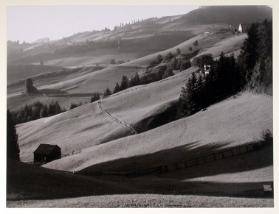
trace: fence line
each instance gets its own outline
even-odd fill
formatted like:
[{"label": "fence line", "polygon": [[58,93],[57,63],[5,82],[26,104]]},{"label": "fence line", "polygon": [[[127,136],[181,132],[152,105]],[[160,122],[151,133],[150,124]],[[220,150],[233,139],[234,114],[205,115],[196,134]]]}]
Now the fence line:
[{"label": "fence line", "polygon": [[202,165],[207,163],[224,159],[244,154],[250,152],[258,150],[265,146],[271,145],[272,143],[273,142],[269,142],[262,141],[255,143],[251,143],[237,146],[224,149],[224,150],[208,154],[204,156],[197,157],[190,159],[178,162],[154,167],[140,170],[120,171],[104,171],[100,174],[113,175],[122,175],[126,176],[130,175],[133,176],[149,174],[157,173],[161,174],[192,167]]}]

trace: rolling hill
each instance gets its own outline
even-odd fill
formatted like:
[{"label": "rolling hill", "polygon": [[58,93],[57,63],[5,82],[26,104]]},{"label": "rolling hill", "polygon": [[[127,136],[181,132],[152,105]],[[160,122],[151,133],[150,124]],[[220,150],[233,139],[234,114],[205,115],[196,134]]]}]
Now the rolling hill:
[{"label": "rolling hill", "polygon": [[[176,53],[178,48],[182,52],[174,57],[195,53],[188,60],[205,54],[211,54],[215,59],[223,52],[228,55],[238,56],[244,41],[247,37],[247,33],[236,33],[234,29],[239,23],[247,24],[267,18],[271,18],[271,8],[263,6],[214,6],[199,8],[187,14],[160,18],[152,18],[111,30],[82,32],[60,40],[39,42],[32,44],[10,44],[8,75],[8,109],[16,110],[27,104],[37,101],[44,103],[58,101],[61,106],[68,108],[71,103],[85,102],[86,104],[59,114],[16,125],[21,160],[25,163],[13,166],[17,170],[25,170],[23,181],[17,180],[19,189],[24,189],[24,182],[31,177],[38,178],[46,176],[48,184],[58,188],[58,193],[64,198],[63,191],[55,180],[66,180],[65,189],[73,181],[73,186],[66,191],[65,197],[80,196],[79,188],[87,194],[103,194],[101,187],[113,189],[110,193],[117,194],[122,191],[126,193],[145,193],[203,195],[249,197],[271,197],[262,190],[263,185],[273,185],[273,172],[272,145],[264,143],[264,134],[268,131],[273,134],[273,96],[251,92],[246,90],[201,110],[191,116],[176,119],[176,107],[182,88],[193,73],[201,71],[193,64],[189,68],[181,71],[175,70],[173,76],[146,84],[131,87],[91,103],[89,101],[91,94],[96,92],[103,93],[106,88],[112,89],[124,74],[129,78],[137,73],[141,76],[148,74],[150,63],[156,59],[158,55],[166,56],[169,52]],[[33,152],[41,144],[59,145],[62,152],[62,158],[37,167],[25,164],[33,162]],[[203,164],[186,167],[193,160],[230,151],[236,148],[245,148],[245,152],[216,159],[212,163],[202,160]],[[46,93],[29,95],[22,93],[25,78],[32,78],[39,89]],[[32,191],[31,182],[26,182],[27,195],[22,197],[41,198],[39,192]],[[49,188],[37,187],[52,198],[54,194]],[[43,180],[36,183],[37,186],[42,185]],[[44,64],[37,65],[41,58]],[[14,188],[11,193],[19,194]],[[247,146],[256,149],[248,151]],[[115,59],[116,63],[110,63],[111,59]],[[46,92],[56,90],[56,94]],[[95,192],[94,185],[98,186]],[[87,183],[89,188],[85,191]]]}]

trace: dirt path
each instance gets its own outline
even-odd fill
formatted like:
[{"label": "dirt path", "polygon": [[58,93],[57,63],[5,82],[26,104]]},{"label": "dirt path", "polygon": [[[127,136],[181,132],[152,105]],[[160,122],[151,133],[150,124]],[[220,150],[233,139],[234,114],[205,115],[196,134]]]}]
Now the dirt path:
[{"label": "dirt path", "polygon": [[102,99],[101,97],[99,101],[97,101],[97,104],[100,110],[105,114],[111,119],[115,122],[116,122],[122,126],[129,129],[132,135],[133,134],[137,134],[137,132],[133,127],[133,126],[124,121],[121,120],[115,116],[114,116],[103,108]]}]

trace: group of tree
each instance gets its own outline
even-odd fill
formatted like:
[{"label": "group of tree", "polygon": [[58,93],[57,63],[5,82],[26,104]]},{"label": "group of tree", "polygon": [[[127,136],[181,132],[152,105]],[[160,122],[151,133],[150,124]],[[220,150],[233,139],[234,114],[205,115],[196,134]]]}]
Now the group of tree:
[{"label": "group of tree", "polygon": [[241,70],[235,60],[234,56],[227,57],[222,53],[217,61],[212,59],[210,72],[208,75],[192,73],[192,76],[188,80],[186,84],[182,89],[179,101],[179,106],[178,112],[179,116],[188,116],[210,105],[236,93],[242,88],[243,84]]},{"label": "group of tree", "polygon": [[104,92],[104,97],[106,97],[110,95],[126,89],[137,85],[141,85],[146,84],[166,78],[170,76],[174,75],[173,70],[171,67],[167,66],[161,66],[158,72],[151,74],[144,74],[141,78],[137,72],[132,78],[131,76],[130,80],[126,75],[123,75],[120,83],[117,82],[113,90],[112,92],[108,87]]},{"label": "group of tree", "polygon": [[16,124],[27,122],[33,120],[58,114],[65,111],[65,109],[61,108],[58,102],[53,102],[49,104],[44,104],[38,101],[33,104],[29,105],[26,105],[22,108],[17,111],[11,113],[13,120],[15,123]]},{"label": "group of tree", "polygon": [[91,103],[96,101],[100,99],[100,94],[99,93],[95,93],[91,96],[90,101]]},{"label": "group of tree", "polygon": [[242,69],[245,73],[245,79],[249,88],[258,91],[265,91],[272,88],[272,22],[266,20],[261,23],[252,24],[248,31],[248,36],[244,43],[243,48],[242,46],[242,51],[239,57],[239,63]]},{"label": "group of tree", "polygon": [[7,114],[7,163],[12,160],[17,161],[19,161],[20,160],[19,153],[20,152],[18,144],[18,136],[16,132],[15,124],[16,124],[10,111],[8,109]]},{"label": "group of tree", "polygon": [[191,67],[190,59],[197,54],[197,50],[191,53],[185,54],[181,53],[181,49],[177,48],[175,53],[169,52],[164,56],[163,56],[159,54],[156,58],[155,60],[151,61],[149,66],[147,68],[147,73],[151,73],[148,75],[146,75],[142,77],[142,84],[145,84],[163,79],[168,77],[174,75],[174,70],[179,71],[181,71]]},{"label": "group of tree", "polygon": [[138,73],[136,73],[133,77],[129,79],[126,75],[123,75],[120,83],[117,82],[112,92],[108,87],[104,92],[104,97],[108,96],[114,93],[116,93],[118,92],[134,86],[141,84],[141,80]]},{"label": "group of tree", "polygon": [[195,59],[193,63],[203,69],[204,65],[210,65],[210,71],[207,75],[199,73],[193,73],[183,88],[182,88],[178,104],[178,117],[188,116],[204,108],[225,98],[233,95],[245,88],[262,91],[267,89],[271,90],[272,82],[272,22],[266,20],[261,23],[252,24],[248,32],[248,37],[243,44],[242,51],[237,60],[236,60],[234,56],[225,56],[223,52],[218,59],[214,60],[211,55],[203,55]]},{"label": "group of tree", "polygon": [[[147,72],[140,77],[138,73],[136,73],[133,77],[129,79],[127,76],[123,75],[121,80],[120,83],[117,82],[112,92],[109,88],[105,88],[104,94],[103,92],[105,98],[106,97],[110,95],[126,89],[137,85],[149,84],[150,83],[161,80],[174,75],[174,70],[184,70],[190,67],[191,67],[190,58],[191,58],[197,54],[197,50],[191,53],[186,54],[182,54],[180,49],[178,47],[175,54],[174,54],[170,52],[163,56],[159,54],[154,61],[151,61],[149,66],[147,68]],[[176,57],[180,55],[181,57],[179,58]],[[158,66],[155,68],[153,67]]]},{"label": "group of tree", "polygon": [[84,104],[81,102],[79,103],[71,103],[71,106],[70,104],[69,110],[76,108]]},{"label": "group of tree", "polygon": [[198,56],[193,59],[192,64],[201,68],[202,70],[204,65],[209,65],[213,64],[213,58],[212,54],[204,54],[199,56]]}]

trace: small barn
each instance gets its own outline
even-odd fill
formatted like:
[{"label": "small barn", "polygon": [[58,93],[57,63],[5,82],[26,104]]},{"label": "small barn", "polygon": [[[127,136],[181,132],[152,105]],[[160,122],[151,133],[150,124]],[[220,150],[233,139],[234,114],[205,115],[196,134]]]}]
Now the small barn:
[{"label": "small barn", "polygon": [[61,157],[61,149],[60,147],[56,145],[44,144],[40,144],[36,150],[34,152],[34,163],[45,163],[58,159],[62,158]]}]

